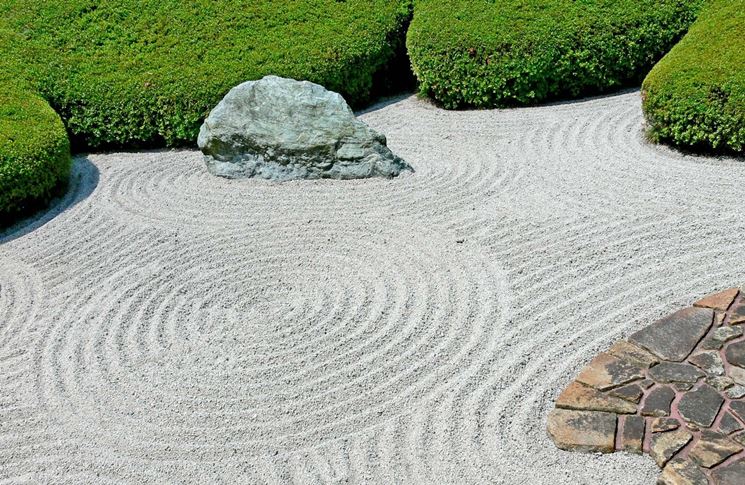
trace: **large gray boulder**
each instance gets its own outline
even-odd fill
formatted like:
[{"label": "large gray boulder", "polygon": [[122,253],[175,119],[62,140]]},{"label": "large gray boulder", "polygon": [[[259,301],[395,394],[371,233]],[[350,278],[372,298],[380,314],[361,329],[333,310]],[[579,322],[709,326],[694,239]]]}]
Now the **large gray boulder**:
[{"label": "large gray boulder", "polygon": [[276,180],[331,178],[342,179],[362,178],[375,176],[392,177],[412,169],[406,162],[394,155],[386,145],[386,138],[357,119],[341,95],[310,82],[267,76],[260,80],[246,82],[232,89],[210,113],[201,128],[198,139],[198,145],[205,155],[208,169],[214,175],[231,178],[257,177]]}]

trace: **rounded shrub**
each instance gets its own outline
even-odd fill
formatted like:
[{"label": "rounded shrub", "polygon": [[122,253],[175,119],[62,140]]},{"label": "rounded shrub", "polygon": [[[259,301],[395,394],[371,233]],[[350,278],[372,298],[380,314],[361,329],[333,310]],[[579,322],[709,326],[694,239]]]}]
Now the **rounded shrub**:
[{"label": "rounded shrub", "polygon": [[10,28],[24,37],[24,43],[16,49],[23,62],[15,66],[18,75],[26,78],[61,116],[76,148],[133,147],[194,144],[201,120],[232,86],[270,74],[313,81],[342,93],[353,106],[369,100],[375,78],[396,53],[411,12],[409,0],[199,0],[186,2],[179,0],[66,0],[62,1],[0,0],[0,13]]},{"label": "rounded shrub", "polygon": [[435,0],[418,0],[407,41],[410,58],[422,92],[430,96],[447,108],[474,107],[480,108],[535,103],[549,99],[594,94],[641,80],[656,61],[664,55],[685,32],[697,13],[702,0],[454,0],[446,2]]},{"label": "rounded shrub", "polygon": [[[62,121],[48,103],[26,85],[19,77],[15,68],[22,60],[9,53],[0,60],[0,227],[10,224],[20,215],[48,202],[68,179],[71,163],[69,141]],[[18,45],[23,39],[0,23],[0,35],[6,45]]]},{"label": "rounded shrub", "polygon": [[643,106],[652,138],[657,141],[669,142],[682,147],[699,150],[745,153],[745,0],[714,0],[703,9],[700,16],[688,33],[653,69],[643,83]]}]

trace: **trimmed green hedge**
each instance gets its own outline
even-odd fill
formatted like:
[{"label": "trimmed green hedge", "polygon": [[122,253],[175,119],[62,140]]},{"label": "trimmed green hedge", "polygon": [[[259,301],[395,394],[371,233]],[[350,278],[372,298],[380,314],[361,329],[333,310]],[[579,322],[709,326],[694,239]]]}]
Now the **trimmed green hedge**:
[{"label": "trimmed green hedge", "polygon": [[[0,227],[8,225],[20,214],[26,213],[38,206],[46,203],[68,179],[70,168],[70,147],[64,126],[60,118],[46,101],[28,87],[12,68],[20,60],[8,54],[0,60]],[[7,45],[17,45],[23,40],[0,24],[0,36]]]},{"label": "trimmed green hedge", "polygon": [[368,100],[378,74],[393,57],[410,13],[410,1],[395,0],[195,0],[66,0],[62,1],[0,0],[0,16],[17,32],[25,36],[17,72],[24,75],[62,117],[76,148],[131,147],[193,144],[203,117],[233,85],[270,74],[310,80],[342,93],[353,106]]},{"label": "trimmed green hedge", "polygon": [[702,0],[449,0],[418,0],[407,41],[410,58],[422,92],[430,96],[447,108],[474,107],[482,108],[519,104],[531,104],[557,97],[573,97],[601,92],[641,80],[655,62],[665,54],[684,33],[695,17]]},{"label": "trimmed green hedge", "polygon": [[745,152],[745,0],[715,0],[705,8],[686,36],[650,72],[643,85],[643,105],[653,139],[689,148],[722,151]]}]

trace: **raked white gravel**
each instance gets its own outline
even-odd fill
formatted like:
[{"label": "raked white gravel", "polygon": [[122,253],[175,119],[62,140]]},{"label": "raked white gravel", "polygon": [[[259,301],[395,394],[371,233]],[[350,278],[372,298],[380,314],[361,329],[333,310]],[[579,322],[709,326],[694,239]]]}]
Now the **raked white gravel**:
[{"label": "raked white gravel", "polygon": [[528,109],[452,112],[413,97],[398,98],[360,115],[364,121],[388,136],[390,147],[417,170],[394,180],[286,182],[230,181],[208,175],[199,151],[96,154],[76,159],[71,191],[54,209],[0,236],[0,479],[13,483],[378,483],[653,484],[658,471],[650,458],[620,454],[601,456],[557,451],[545,433],[545,419],[557,394],[598,351],[663,315],[719,289],[745,284],[745,161],[689,156],[645,142],[638,92]]}]

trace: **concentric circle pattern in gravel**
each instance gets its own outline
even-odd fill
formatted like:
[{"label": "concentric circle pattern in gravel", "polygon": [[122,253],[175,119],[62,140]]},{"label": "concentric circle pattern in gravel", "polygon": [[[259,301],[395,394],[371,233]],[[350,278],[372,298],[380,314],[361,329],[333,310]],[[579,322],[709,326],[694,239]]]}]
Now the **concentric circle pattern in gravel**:
[{"label": "concentric circle pattern in gravel", "polygon": [[659,471],[651,459],[628,454],[603,456],[557,451],[546,434],[546,418],[558,394],[595,354],[660,317],[720,289],[745,286],[745,164],[741,160],[694,157],[650,145],[643,138],[638,92],[529,109],[449,112],[408,96],[361,114],[362,119],[387,135],[391,148],[415,167],[416,173],[389,180],[288,182],[230,181],[209,176],[197,151],[100,154],[77,158],[69,194],[50,212],[0,235],[0,478],[13,483],[209,483],[626,483],[653,483]]}]

